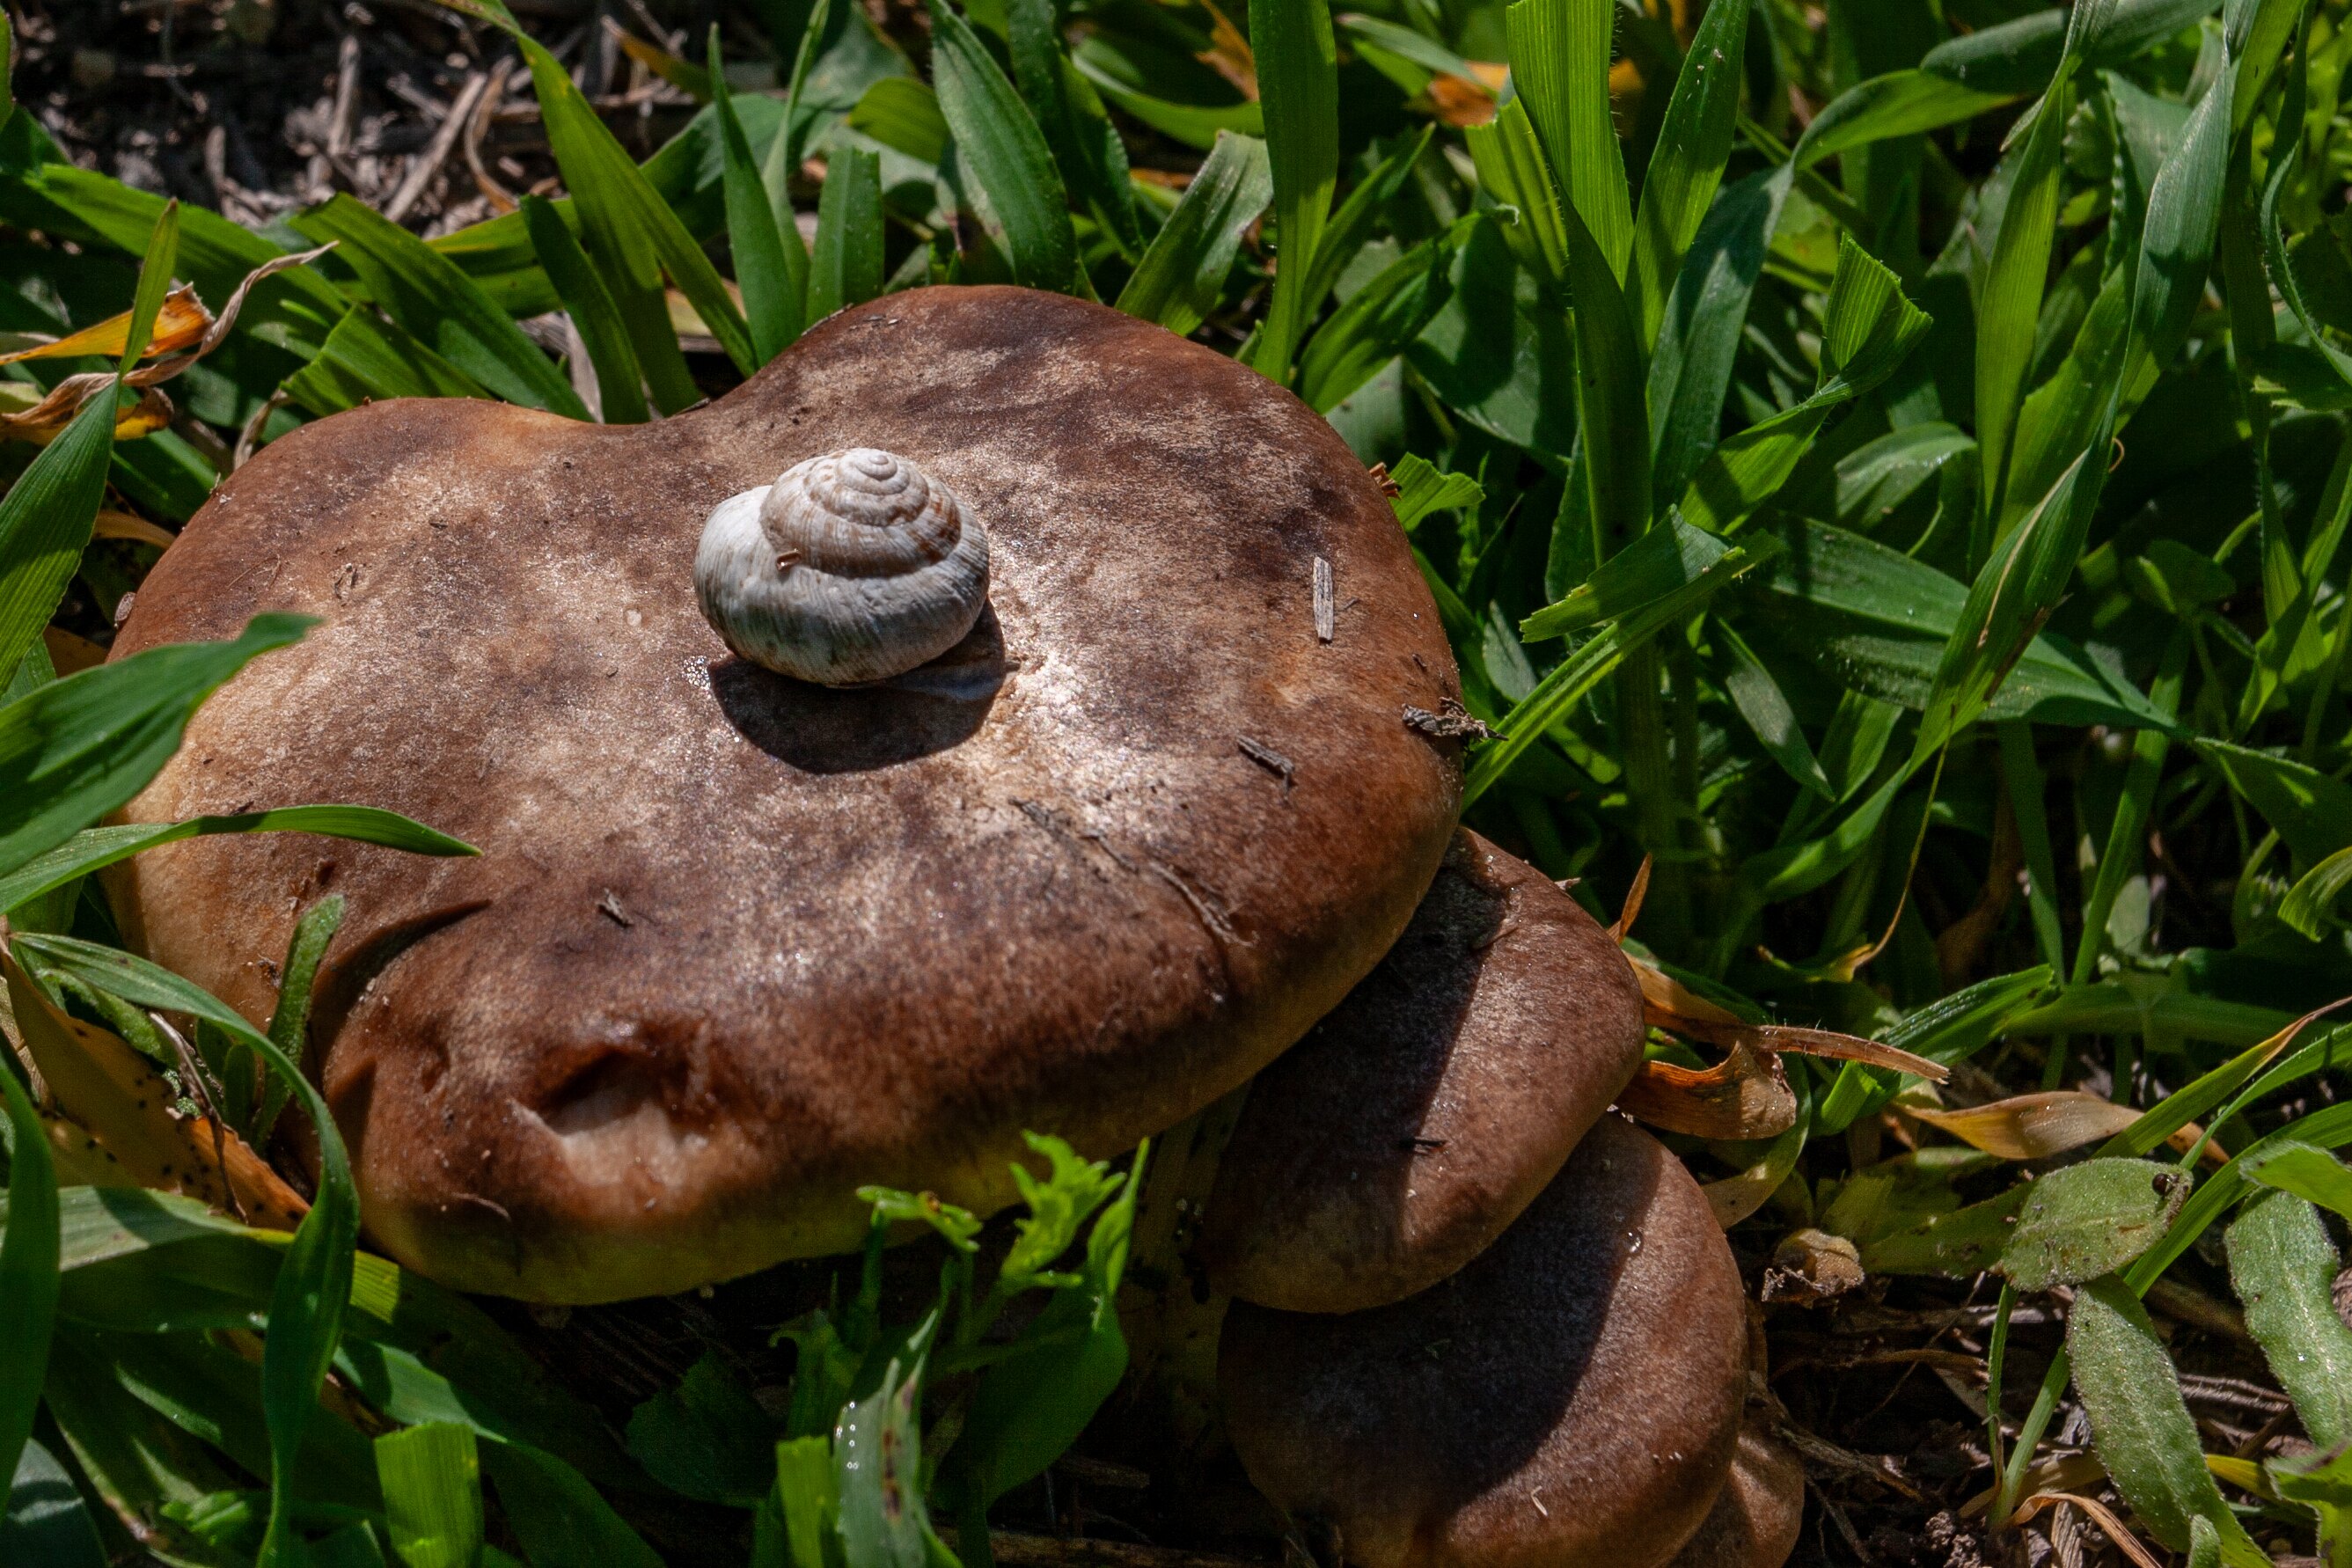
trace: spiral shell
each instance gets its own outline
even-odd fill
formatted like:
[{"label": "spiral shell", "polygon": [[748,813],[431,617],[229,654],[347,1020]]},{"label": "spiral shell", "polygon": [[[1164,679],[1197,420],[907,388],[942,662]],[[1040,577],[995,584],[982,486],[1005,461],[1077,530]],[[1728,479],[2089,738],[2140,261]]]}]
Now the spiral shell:
[{"label": "spiral shell", "polygon": [[887,451],[860,447],[803,460],[771,485],[732,496],[713,510],[705,525],[693,568],[701,611],[730,648],[747,660],[797,679],[835,686],[883,679],[913,668],[949,650],[971,629],[985,605],[990,576],[987,535],[961,497],[910,459]]}]

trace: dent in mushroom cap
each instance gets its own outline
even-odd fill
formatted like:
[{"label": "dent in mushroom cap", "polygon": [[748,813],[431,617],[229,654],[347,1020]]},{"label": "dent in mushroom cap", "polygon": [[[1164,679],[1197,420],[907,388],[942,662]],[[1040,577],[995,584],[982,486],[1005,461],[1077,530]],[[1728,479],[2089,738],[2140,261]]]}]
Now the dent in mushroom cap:
[{"label": "dent in mushroom cap", "polygon": [[1639,1066],[1644,1033],[1638,984],[1618,945],[1589,914],[1536,869],[1463,828],[1405,932],[1377,968],[1299,1044],[1260,1075],[1222,1162],[1197,1250],[1215,1286],[1248,1301],[1294,1311],[1350,1312],[1400,1300],[1454,1273],[1491,1243],[1545,1187]]},{"label": "dent in mushroom cap", "polygon": [[1697,1185],[1673,1153],[1625,1121],[1605,1116],[1582,1141],[1562,1172],[1502,1237],[1459,1273],[1403,1302],[1349,1315],[1286,1313],[1236,1302],[1223,1325],[1217,1375],[1232,1441],[1254,1484],[1294,1517],[1323,1520],[1339,1529],[1347,1561],[1362,1568],[1663,1568],[1696,1530],[1723,1486],[1739,1429],[1748,1362],[1745,1303],[1735,1262]]},{"label": "dent in mushroom cap", "polygon": [[987,600],[989,563],[986,533],[957,493],[908,458],[876,448],[859,447],[807,459],[784,473],[775,484],[734,495],[711,511],[693,563],[698,598],[706,618],[735,654],[769,669],[819,684],[842,685],[888,679],[936,658],[970,633]]}]

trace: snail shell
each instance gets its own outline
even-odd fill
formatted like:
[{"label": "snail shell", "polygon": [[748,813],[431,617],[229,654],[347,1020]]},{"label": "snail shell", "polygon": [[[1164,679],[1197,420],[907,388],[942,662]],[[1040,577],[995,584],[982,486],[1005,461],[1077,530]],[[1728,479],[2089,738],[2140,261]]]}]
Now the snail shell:
[{"label": "snail shell", "polygon": [[775,483],[730,497],[706,521],[693,567],[701,612],[732,651],[751,662],[803,680],[835,686],[885,679],[946,653],[971,629],[986,602],[990,565],[987,535],[961,497],[908,458],[887,451],[860,447],[807,459],[785,472]]}]

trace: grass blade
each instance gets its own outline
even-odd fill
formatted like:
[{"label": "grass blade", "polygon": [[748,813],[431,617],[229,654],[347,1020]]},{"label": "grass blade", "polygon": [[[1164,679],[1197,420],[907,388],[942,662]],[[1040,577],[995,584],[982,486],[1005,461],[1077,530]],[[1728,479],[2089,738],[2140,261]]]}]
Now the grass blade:
[{"label": "grass blade", "polygon": [[974,180],[986,208],[982,218],[1010,260],[1016,281],[1029,287],[1063,291],[1086,291],[1064,184],[1036,120],[968,23],[944,0],[929,0],[933,29],[933,77],[941,111],[954,137],[957,157]]},{"label": "grass blade", "polygon": [[1244,231],[1264,212],[1274,189],[1265,143],[1255,138],[1220,131],[1213,148],[1144,254],[1116,301],[1118,310],[1160,325],[1180,335],[1190,335],[1215,307],[1240,247]]},{"label": "grass blade", "polygon": [[883,241],[878,154],[859,149],[840,149],[831,158],[820,198],[817,231],[807,286],[807,319],[810,323],[880,294],[883,279]]},{"label": "grass blade", "polygon": [[254,1051],[303,1103],[318,1140],[321,1167],[318,1193],[288,1248],[273,1291],[261,1373],[272,1482],[268,1521],[259,1561],[262,1568],[298,1565],[303,1555],[291,1514],[293,1468],[335,1350],[351,1291],[359,1217],[358,1198],[342,1138],[320,1094],[280,1047],[225,1005],[184,979],[130,953],[67,937],[26,934],[17,938],[18,952],[32,952],[48,967],[137,1006],[184,1013],[209,1021]]},{"label": "grass blade", "polygon": [[1317,301],[1309,298],[1315,262],[1331,207],[1339,164],[1338,59],[1328,0],[1251,0],[1249,24],[1272,174],[1277,259],[1274,290],[1252,360],[1255,369],[1276,383],[1288,382],[1293,356]]},{"label": "grass blade", "polygon": [[256,616],[234,641],[164,646],[43,686],[0,710],[0,869],[14,872],[137,794],[179,747],[183,731],[196,707],[256,656],[294,643],[313,622],[310,617],[275,614]]},{"label": "grass blade", "polygon": [[552,203],[527,193],[520,202],[532,247],[577,330],[597,380],[601,418],[607,424],[639,424],[650,417],[644,389],[644,377],[626,323],[616,302]]},{"label": "grass blade", "polygon": [[1667,105],[1634,220],[1631,281],[1643,344],[1653,342],[1685,254],[1714,199],[1730,150],[1741,86],[1739,71],[1752,0],[1712,0],[1695,34]]},{"label": "grass blade", "polygon": [[2055,229],[2063,173],[2062,141],[2072,101],[2068,80],[2063,75],[2051,88],[2018,155],[1978,304],[1975,363],[1975,430],[1982,459],[1981,510],[1988,518],[1999,516],[2018,409],[2030,363]]},{"label": "grass blade", "polygon": [[158,846],[201,836],[276,831],[312,833],[436,856],[465,856],[479,853],[470,846],[398,814],[373,807],[331,805],[298,806],[235,815],[197,816],[171,823],[104,826],[81,831],[65,844],[0,878],[0,913],[75,879]]},{"label": "grass blade", "polygon": [[484,1540],[483,1509],[476,1437],[471,1428],[453,1423],[427,1423],[376,1437],[373,1449],[394,1555],[408,1568],[476,1568],[482,1561]]},{"label": "grass blade", "polygon": [[1632,243],[1633,221],[1625,172],[1610,109],[1608,82],[1615,8],[1610,0],[1517,0],[1505,12],[1512,76],[1570,206],[1580,216],[1614,279],[1622,280]]},{"label": "grass blade", "polygon": [[9,1050],[10,1060],[0,1062],[0,1097],[12,1131],[5,1234],[0,1234],[0,1475],[15,1477],[40,1402],[59,1286],[59,1223],[58,1182],[46,1131]]},{"label": "grass blade", "polygon": [[709,72],[720,131],[724,163],[723,183],[729,237],[756,361],[763,365],[796,339],[803,328],[803,291],[790,267],[778,219],[725,82],[718,27],[714,22],[709,42]]},{"label": "grass blade", "polygon": [[358,272],[373,300],[395,322],[492,394],[508,401],[585,420],[588,411],[551,362],[458,267],[410,233],[350,195],[341,194],[292,219],[296,230],[320,242],[337,242],[336,257]]}]

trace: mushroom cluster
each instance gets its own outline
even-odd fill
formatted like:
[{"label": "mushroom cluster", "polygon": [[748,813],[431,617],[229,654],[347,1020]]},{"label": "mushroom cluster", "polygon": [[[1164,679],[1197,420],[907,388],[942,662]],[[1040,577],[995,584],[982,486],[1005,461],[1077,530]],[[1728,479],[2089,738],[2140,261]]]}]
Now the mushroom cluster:
[{"label": "mushroom cluster", "polygon": [[1681,1162],[1608,1109],[1642,1058],[1641,996],[1612,937],[1540,874],[1458,827],[1459,742],[1404,721],[1460,695],[1438,614],[1378,484],[1321,419],[1234,361],[1099,306],[1012,288],[929,288],[841,312],[717,404],[653,426],[606,428],[478,401],[378,403],[289,435],[226,480],[141,591],[115,651],[227,636],[262,609],[320,616],[300,646],[248,668],[195,714],[184,749],[126,814],[147,822],[299,799],[348,799],[405,812],[479,846],[479,858],[434,861],[290,834],[189,839],[115,873],[130,940],[258,1020],[273,1004],[272,963],[305,904],[333,890],[352,907],[315,989],[315,1068],[352,1152],[372,1243],[445,1283],[551,1304],[668,1293],[857,1244],[863,1184],[926,1190],[982,1213],[1005,1205],[1030,1128],[1107,1156],[1255,1081],[1197,1243],[1213,1282],[1233,1297],[1220,1366],[1233,1443],[1261,1489],[1366,1564],[1777,1564],[1793,1535],[1793,1470],[1766,1436],[1740,1433],[1749,1363],[1745,1304],[1727,1246]]}]

